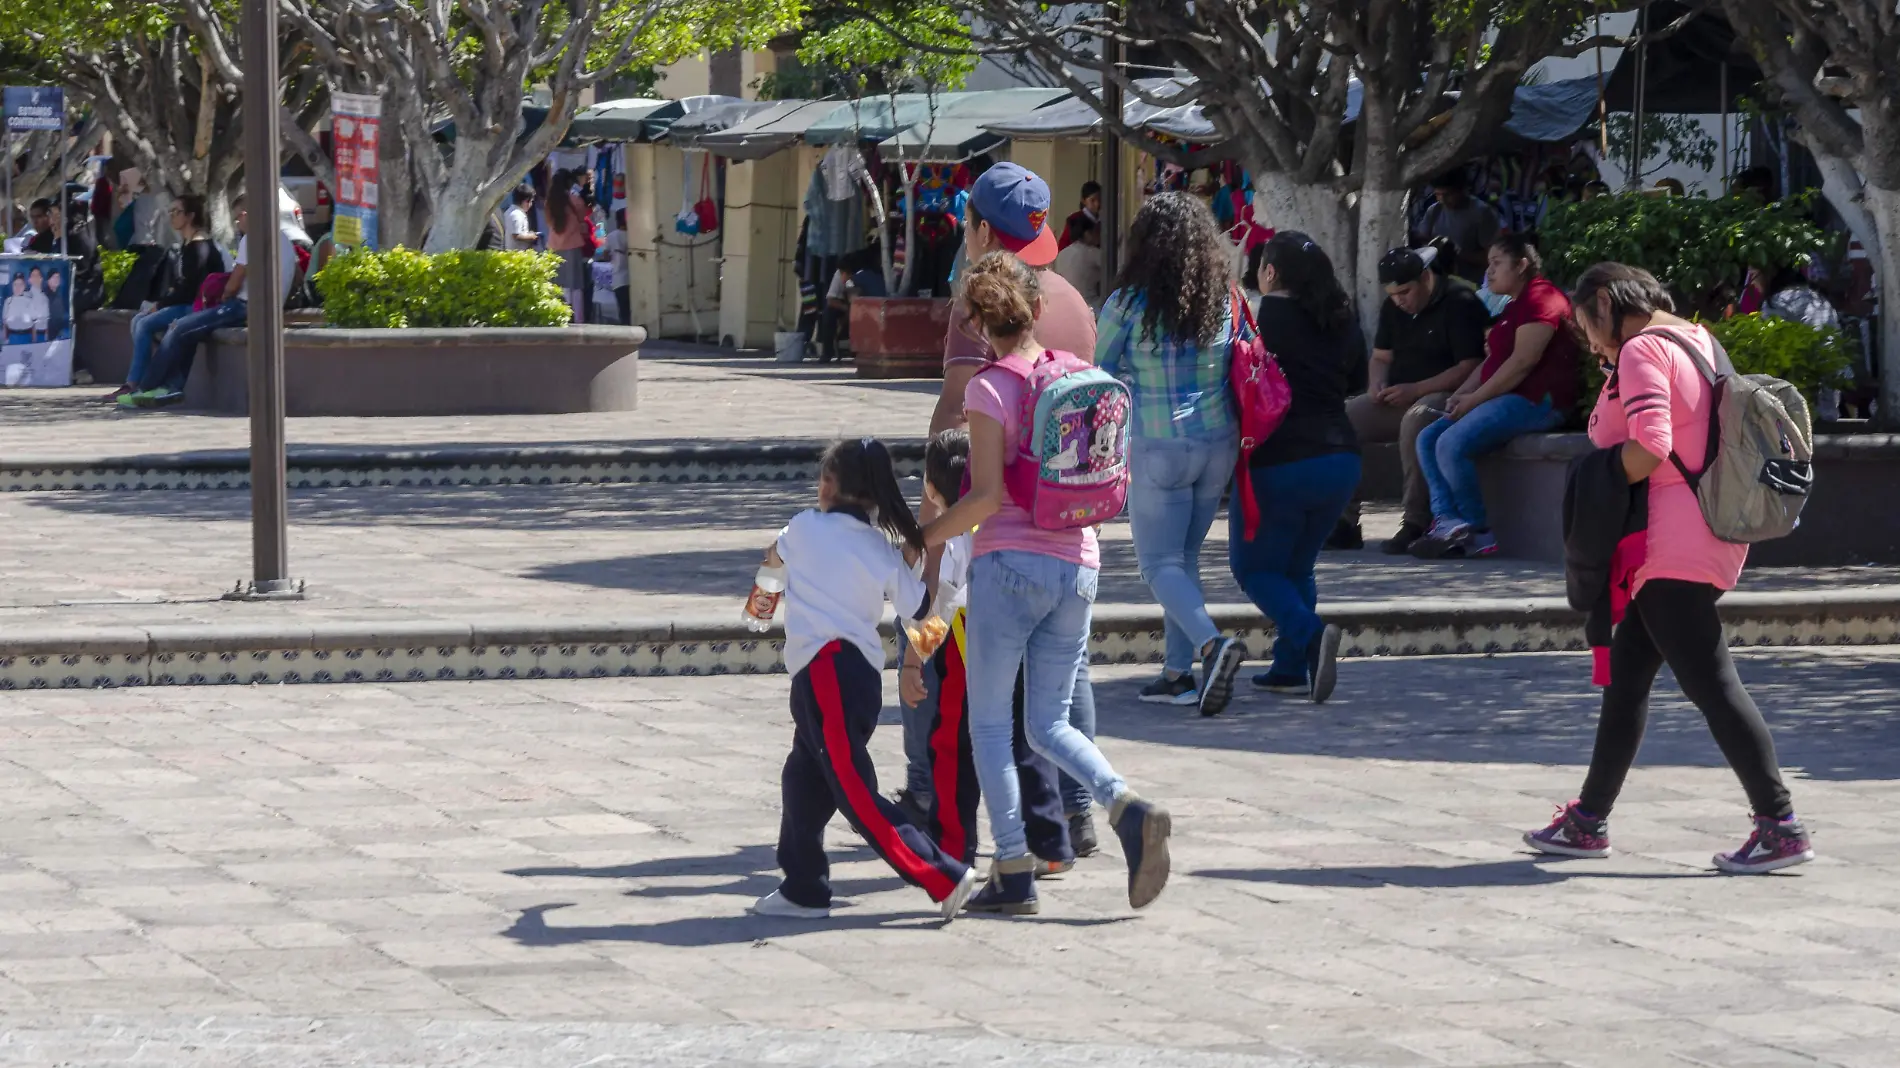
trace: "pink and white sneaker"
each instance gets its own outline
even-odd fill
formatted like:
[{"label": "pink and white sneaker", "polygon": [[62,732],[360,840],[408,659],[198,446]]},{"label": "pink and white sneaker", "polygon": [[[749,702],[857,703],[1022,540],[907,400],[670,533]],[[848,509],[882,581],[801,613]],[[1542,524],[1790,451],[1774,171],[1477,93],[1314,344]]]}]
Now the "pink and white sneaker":
[{"label": "pink and white sneaker", "polygon": [[1530,848],[1546,854],[1582,858],[1604,858],[1610,856],[1612,852],[1607,832],[1607,821],[1600,819],[1592,820],[1581,815],[1579,801],[1573,801],[1559,809],[1553,822],[1543,830],[1526,832],[1522,839]]},{"label": "pink and white sneaker", "polygon": [[1755,831],[1737,851],[1714,855],[1714,866],[1724,872],[1734,874],[1762,874],[1805,863],[1815,859],[1810,838],[1803,824],[1793,816],[1784,820],[1755,816]]}]

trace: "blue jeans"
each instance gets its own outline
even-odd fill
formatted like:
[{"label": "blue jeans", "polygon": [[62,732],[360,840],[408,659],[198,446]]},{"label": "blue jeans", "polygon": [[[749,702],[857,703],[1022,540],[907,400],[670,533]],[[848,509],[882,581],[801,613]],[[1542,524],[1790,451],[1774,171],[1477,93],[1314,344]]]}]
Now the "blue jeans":
[{"label": "blue jeans", "polygon": [[1207,611],[1200,579],[1199,555],[1231,478],[1238,452],[1238,437],[1230,435],[1219,438],[1136,438],[1131,442],[1129,512],[1133,540],[1142,577],[1165,612],[1165,667],[1171,676],[1191,671],[1202,647],[1221,633]]},{"label": "blue jeans", "polygon": [[161,388],[174,392],[183,391],[200,341],[212,332],[244,323],[248,315],[247,301],[231,299],[211,308],[185,315],[173,322],[160,341],[156,355],[144,371],[146,380],[139,384],[148,388]]},{"label": "blue jeans", "polygon": [[1562,423],[1562,413],[1556,412],[1548,399],[1537,403],[1517,394],[1507,394],[1482,403],[1455,422],[1444,416],[1420,431],[1416,447],[1422,473],[1428,485],[1435,519],[1461,521],[1483,530],[1489,526],[1475,461],[1478,456],[1501,447],[1517,436],[1550,430]]},{"label": "blue jeans", "polygon": [[130,327],[133,346],[133,353],[125,384],[143,387],[143,378],[157,343],[170,325],[192,312],[189,304],[157,308],[135,315]]},{"label": "blue jeans", "polygon": [[1128,789],[1094,744],[1069,722],[1077,673],[1086,656],[1099,572],[1058,558],[1022,551],[1005,551],[977,556],[972,569],[968,613],[970,730],[977,774],[990,817],[996,859],[1011,860],[1028,855],[1013,748],[1012,701],[1017,664],[1025,667],[1025,729],[1030,747],[1089,788],[1094,801],[1108,805]]},{"label": "blue jeans", "polygon": [[[934,662],[926,659],[923,669],[927,695],[925,701],[915,706],[900,702],[906,763],[906,788],[924,805],[935,791],[930,733],[937,710],[939,694]],[[1078,666],[1069,716],[1071,725],[1092,741],[1095,737],[1097,716],[1087,658]],[[1088,787],[1063,772],[1058,783],[1065,815],[1087,814],[1091,809],[1091,797]]]},{"label": "blue jeans", "polygon": [[1271,674],[1296,679],[1307,678],[1306,649],[1325,626],[1316,611],[1317,595],[1314,568],[1324,542],[1351,501],[1361,478],[1361,459],[1356,453],[1340,453],[1253,469],[1252,480],[1261,518],[1255,541],[1244,541],[1244,520],[1241,508],[1230,508],[1230,564],[1237,583],[1255,605],[1276,624]]}]

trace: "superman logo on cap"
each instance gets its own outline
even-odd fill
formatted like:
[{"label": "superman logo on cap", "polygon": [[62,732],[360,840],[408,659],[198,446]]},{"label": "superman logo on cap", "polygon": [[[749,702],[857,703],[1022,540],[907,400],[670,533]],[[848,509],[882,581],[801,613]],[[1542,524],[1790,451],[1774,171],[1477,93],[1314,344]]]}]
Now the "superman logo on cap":
[{"label": "superman logo on cap", "polygon": [[1040,210],[1028,212],[1027,219],[1032,232],[1040,232],[1046,223],[1047,212]]}]

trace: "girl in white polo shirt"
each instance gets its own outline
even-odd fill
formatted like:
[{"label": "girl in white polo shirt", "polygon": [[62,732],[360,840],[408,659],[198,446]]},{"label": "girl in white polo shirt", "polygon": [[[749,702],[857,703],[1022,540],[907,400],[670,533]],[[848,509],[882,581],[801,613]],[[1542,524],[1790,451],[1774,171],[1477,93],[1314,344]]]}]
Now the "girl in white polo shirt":
[{"label": "girl in white polo shirt", "polygon": [[884,645],[878,629],[887,599],[901,616],[918,616],[928,607],[925,589],[914,568],[923,553],[923,533],[901,491],[887,446],[870,437],[833,444],[822,461],[817,508],[795,516],[766,554],[767,565],[786,568],[785,663],[793,678],[790,704],[796,734],[782,774],[783,807],[777,857],[784,876],[780,886],[751,907],[759,915],[820,920],[828,916],[832,898],[822,834],[833,813],[839,810],[904,880],[925,889],[947,920],[954,918],[978,883],[974,871],[959,858],[948,855],[877,788],[874,764],[865,748],[882,712]]}]

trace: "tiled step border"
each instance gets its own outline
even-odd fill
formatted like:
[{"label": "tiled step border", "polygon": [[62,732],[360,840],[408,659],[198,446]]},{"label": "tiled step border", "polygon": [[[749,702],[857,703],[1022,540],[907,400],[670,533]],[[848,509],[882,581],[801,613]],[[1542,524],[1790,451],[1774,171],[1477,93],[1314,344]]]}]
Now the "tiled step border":
[{"label": "tiled step border", "polygon": [[[288,451],[288,485],[293,488],[548,485],[599,483],[700,483],[810,480],[815,477],[826,443],[758,443],[703,445],[581,446],[482,446],[424,449],[293,446]],[[25,457],[0,460],[0,492],[176,490],[240,490],[250,486],[250,458],[244,449],[92,459]],[[922,441],[889,442],[901,476],[921,475]]]},{"label": "tiled step border", "polygon": [[[782,671],[782,636],[750,634],[732,619],[680,621],[582,621],[510,620],[126,627],[54,630],[18,627],[0,630],[0,689],[116,687],[150,685],[331,683],[755,674]],[[1581,618],[1557,600],[1422,600],[1327,604],[1325,616],[1346,631],[1341,654],[1349,657],[1575,651],[1585,648]],[[1819,592],[1731,594],[1721,604],[1732,644],[1743,647],[1900,644],[1900,585]],[[1096,613],[1092,652],[1097,663],[1159,662],[1163,646],[1160,612],[1151,606],[1106,606]],[[1212,611],[1217,621],[1261,655],[1271,646],[1272,628],[1249,606],[1219,606]],[[887,628],[887,652],[896,656]]]}]

